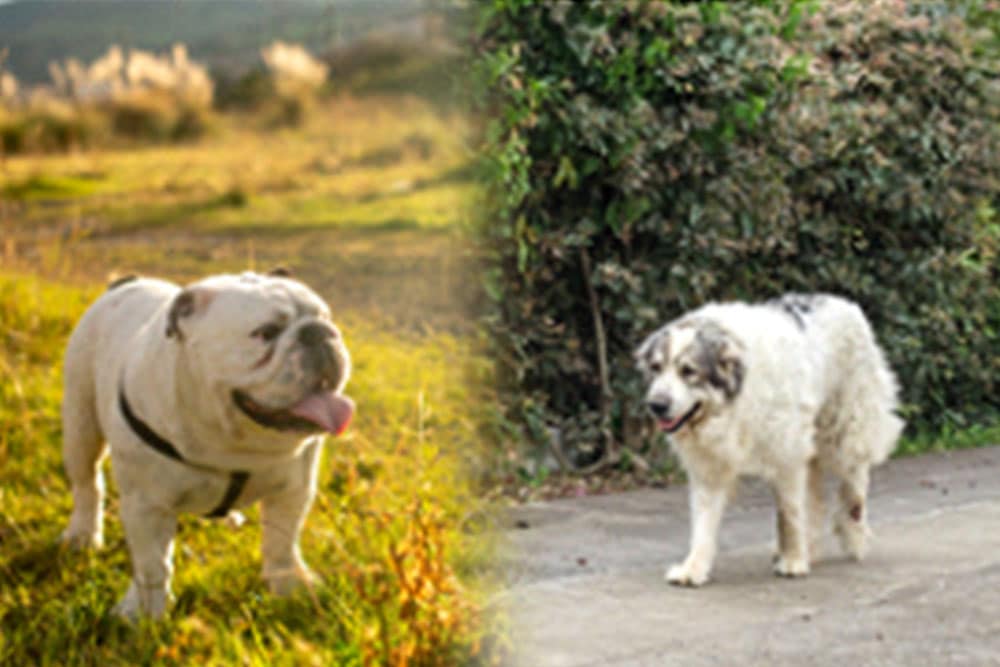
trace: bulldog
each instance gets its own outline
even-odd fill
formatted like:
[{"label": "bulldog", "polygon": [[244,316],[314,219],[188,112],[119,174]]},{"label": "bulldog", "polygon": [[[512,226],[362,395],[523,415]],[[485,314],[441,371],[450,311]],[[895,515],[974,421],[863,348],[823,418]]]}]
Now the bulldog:
[{"label": "bulldog", "polygon": [[115,609],[126,618],[162,616],[171,596],[172,552],[177,516],[184,511],[219,519],[257,500],[261,503],[263,576],[272,592],[282,595],[313,578],[298,548],[298,538],[314,496],[323,433],[340,434],[348,427],[355,404],[342,392],[350,374],[349,353],[324,301],[303,284],[280,272],[273,274],[218,275],[182,288],[159,279],[131,278],[118,281],[87,310],[70,337],[64,363],[63,452],[73,497],[73,511],[62,541],[78,548],[101,546],[104,484],[100,463],[110,450],[112,470],[120,492],[120,513],[133,567],[131,585]]}]

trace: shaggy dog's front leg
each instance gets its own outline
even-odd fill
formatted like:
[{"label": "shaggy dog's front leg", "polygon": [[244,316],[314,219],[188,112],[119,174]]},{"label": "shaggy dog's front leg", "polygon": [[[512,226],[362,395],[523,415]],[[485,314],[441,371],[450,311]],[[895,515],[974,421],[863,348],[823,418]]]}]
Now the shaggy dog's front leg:
[{"label": "shaggy dog's front leg", "polygon": [[130,620],[136,620],[141,614],[157,618],[161,617],[170,598],[170,580],[172,572],[173,540],[176,528],[176,515],[148,504],[139,497],[132,495],[121,498],[121,518],[133,565],[133,579],[126,594],[116,607],[116,612]]},{"label": "shaggy dog's front leg", "polygon": [[717,549],[717,534],[733,480],[727,480],[722,484],[706,485],[692,475],[690,484],[691,532],[691,542],[689,554],[684,561],[669,568],[666,574],[667,581],[672,584],[686,586],[700,586],[707,583]]},{"label": "shaggy dog's front leg", "polygon": [[778,552],[774,567],[775,573],[781,576],[801,576],[809,573],[809,523],[806,507],[808,472],[808,466],[804,464],[789,467],[781,471],[774,483],[778,507]]}]

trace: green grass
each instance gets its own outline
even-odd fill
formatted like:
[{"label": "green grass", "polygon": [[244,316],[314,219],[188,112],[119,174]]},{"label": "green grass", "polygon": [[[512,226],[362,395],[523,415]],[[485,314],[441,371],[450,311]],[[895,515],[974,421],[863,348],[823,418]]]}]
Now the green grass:
[{"label": "green grass", "polygon": [[82,175],[48,176],[35,175],[22,181],[8,184],[3,190],[4,196],[17,200],[43,200],[66,199],[90,195],[99,187],[99,177],[89,177]]},{"label": "green grass", "polygon": [[1000,424],[979,424],[961,428],[948,427],[939,432],[929,433],[920,433],[915,436],[902,439],[894,453],[896,457],[916,455],[922,453],[1000,445]]},{"label": "green grass", "polygon": [[[131,629],[110,616],[110,609],[127,584],[128,558],[117,518],[114,489],[108,502],[107,545],[99,554],[78,554],[59,549],[56,541],[72,506],[60,464],[60,353],[73,322],[97,290],[62,287],[30,278],[0,276],[0,308],[4,354],[0,359],[0,508],[0,661],[4,664],[138,664],[161,658],[168,664],[196,661],[208,664],[348,664],[411,655],[441,665],[471,658],[484,630],[476,586],[482,585],[492,539],[475,528],[489,512],[476,498],[467,478],[468,457],[475,452],[476,414],[469,410],[469,375],[480,371],[466,341],[446,335],[405,337],[350,319],[341,322],[357,368],[349,389],[360,409],[349,436],[328,442],[318,499],[301,542],[306,558],[325,581],[321,587],[288,600],[272,598],[259,580],[258,533],[253,510],[248,525],[236,531],[192,517],[183,518],[177,539],[175,592],[178,598],[167,622]],[[424,586],[407,599],[406,585]],[[398,567],[389,555],[402,553]]]},{"label": "green grass", "polygon": [[[488,401],[484,387],[489,365],[476,350],[468,306],[476,297],[470,254],[461,231],[468,202],[477,195],[465,176],[464,118],[441,116],[429,106],[409,98],[335,101],[300,130],[266,134],[250,119],[226,118],[217,135],[192,146],[9,158],[0,169],[0,190],[25,193],[0,200],[0,624],[0,664],[251,664],[452,664],[496,662],[499,649],[489,600],[492,509],[478,496],[472,481],[484,458],[479,430]],[[270,596],[261,582],[256,511],[238,531],[190,516],[181,520],[175,553],[174,605],[163,622],[127,626],[110,612],[128,582],[128,556],[117,515],[116,491],[112,487],[106,513],[106,546],[99,553],[70,553],[56,544],[71,507],[60,454],[61,355],[73,323],[113,274],[136,272],[184,281],[220,271],[261,269],[286,264],[330,302],[356,365],[348,390],[359,406],[350,432],[326,445],[319,495],[303,531],[302,552],[324,584],[284,600]],[[376,166],[361,157],[377,151],[390,157]],[[415,151],[414,132],[426,138]]]}]

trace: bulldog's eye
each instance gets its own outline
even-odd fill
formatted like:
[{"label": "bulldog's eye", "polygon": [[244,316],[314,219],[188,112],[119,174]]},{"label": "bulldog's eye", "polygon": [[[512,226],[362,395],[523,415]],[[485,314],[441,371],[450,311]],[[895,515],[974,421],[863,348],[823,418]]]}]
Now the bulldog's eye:
[{"label": "bulldog's eye", "polygon": [[268,323],[257,328],[251,333],[251,337],[255,338],[259,338],[263,341],[269,343],[274,341],[281,334],[285,327],[275,323]]},{"label": "bulldog's eye", "polygon": [[680,369],[680,376],[684,379],[691,379],[697,374],[697,370],[692,366],[688,364],[683,364]]}]

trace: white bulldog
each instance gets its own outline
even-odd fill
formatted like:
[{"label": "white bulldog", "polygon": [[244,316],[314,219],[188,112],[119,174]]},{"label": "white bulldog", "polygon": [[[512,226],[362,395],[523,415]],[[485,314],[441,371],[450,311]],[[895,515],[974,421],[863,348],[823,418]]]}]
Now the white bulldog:
[{"label": "white bulldog", "polygon": [[110,446],[113,472],[120,491],[121,517],[133,565],[133,581],[116,610],[126,617],[161,616],[170,597],[171,561],[177,514],[185,511],[220,518],[236,508],[261,500],[263,575],[273,593],[284,594],[311,577],[298,548],[298,537],[315,493],[322,432],[343,433],[353,415],[354,405],[342,392],[350,373],[349,355],[326,304],[309,288],[280,272],[268,276],[250,273],[210,277],[184,288],[159,280],[130,278],[114,283],[85,314],[70,337],[65,358],[63,417],[65,466],[71,483],[74,508],[62,540],[76,547],[101,546],[104,479],[99,464]]}]

